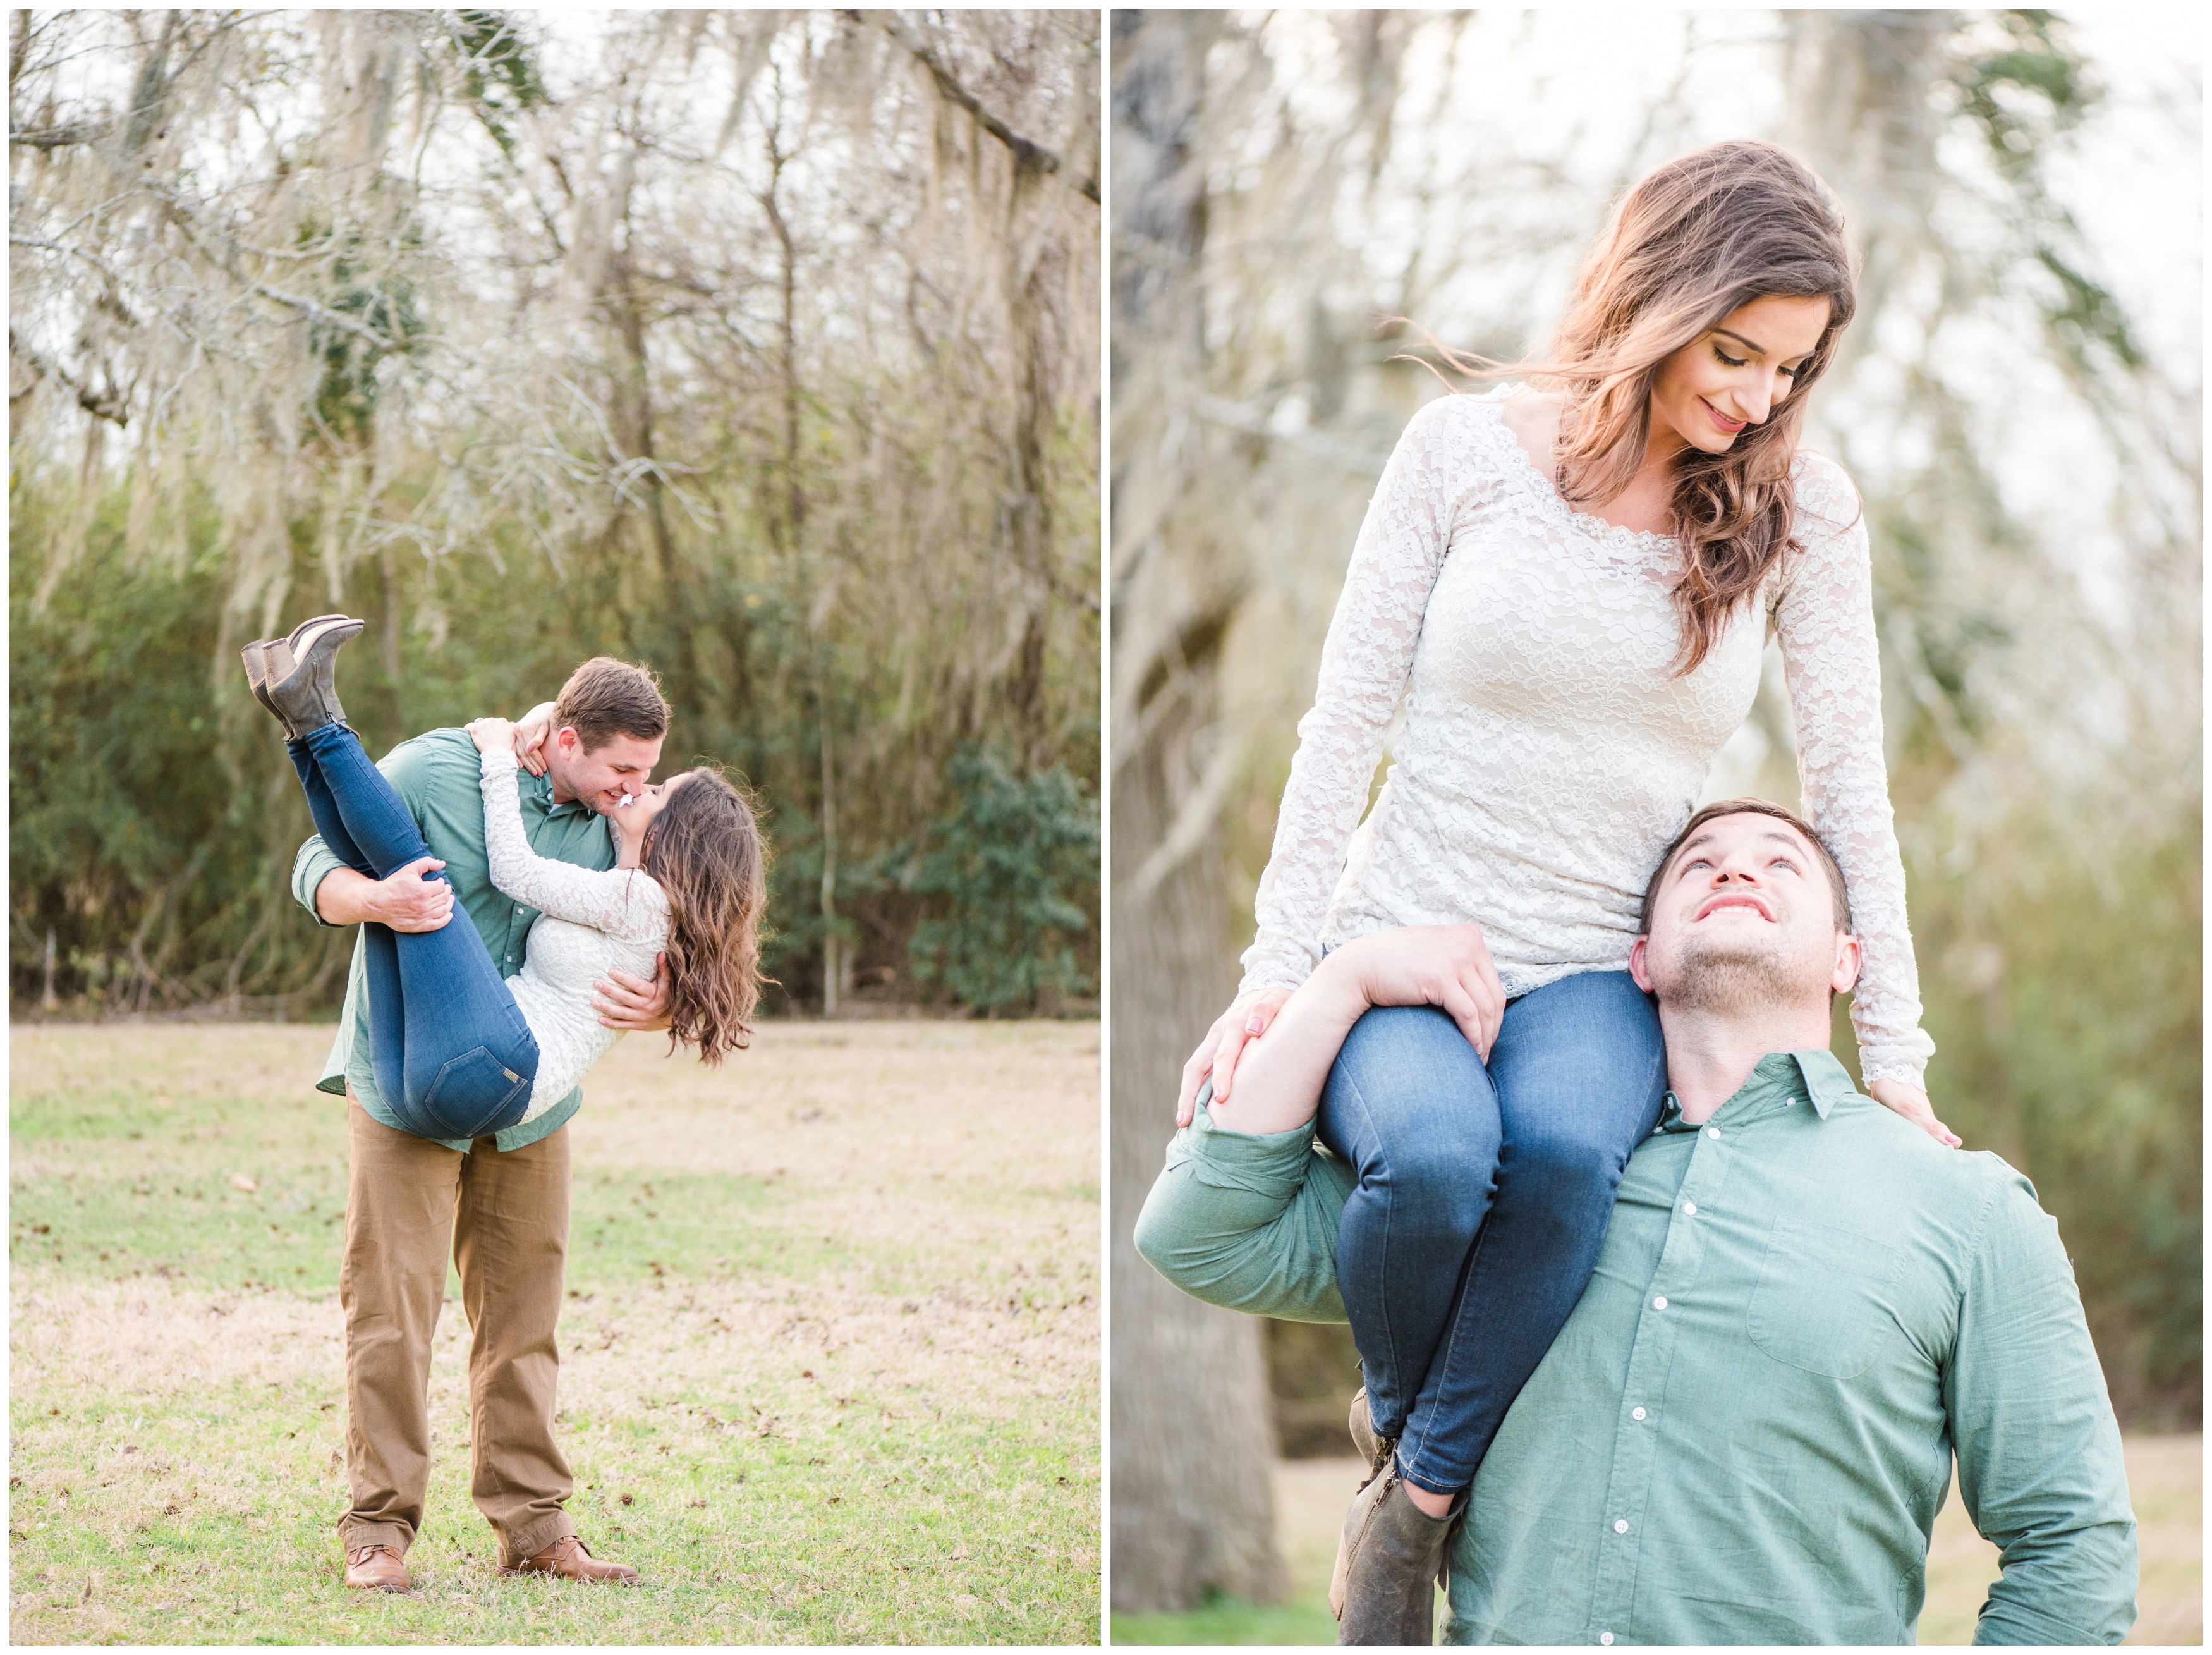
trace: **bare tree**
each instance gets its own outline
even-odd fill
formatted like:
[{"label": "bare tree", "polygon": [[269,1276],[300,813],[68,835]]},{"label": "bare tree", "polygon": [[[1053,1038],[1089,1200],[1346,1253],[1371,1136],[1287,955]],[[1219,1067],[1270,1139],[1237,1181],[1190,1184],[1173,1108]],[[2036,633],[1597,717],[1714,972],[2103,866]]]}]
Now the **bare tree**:
[{"label": "bare tree", "polygon": [[[1201,859],[1160,868],[1152,858],[1200,790],[1203,745],[1218,721],[1222,630],[1244,581],[1235,545],[1166,548],[1178,525],[1158,521],[1139,500],[1143,465],[1115,477],[1116,522],[1143,526],[1122,532],[1115,562],[1115,680],[1122,687],[1114,761],[1113,1330],[1113,1601],[1120,1609],[1186,1609],[1216,1590],[1269,1602],[1285,1591],[1268,1470],[1274,1445],[1257,1323],[1186,1299],[1139,1263],[1130,1240],[1137,1210],[1157,1169],[1181,1059],[1233,989],[1231,915],[1214,869]],[[1115,13],[1114,346],[1117,398],[1124,407],[1148,407],[1151,373],[1194,374],[1203,342],[1199,260],[1205,238],[1204,57],[1218,23],[1198,13]]]},{"label": "bare tree", "polygon": [[[556,624],[544,651],[613,649],[664,668],[686,743],[738,763],[771,791],[783,856],[774,970],[794,995],[836,1004],[860,968],[900,976],[916,899],[900,895],[895,852],[946,808],[946,763],[963,743],[996,744],[1018,769],[1096,770],[1098,623],[1096,13],[17,13],[12,24],[11,398],[15,465],[41,508],[18,526],[39,610],[108,536],[119,490],[123,553],[133,571],[184,570],[214,551],[226,598],[204,658],[222,728],[214,754],[270,823],[263,877],[192,924],[229,939],[239,993],[305,992],[329,963],[281,922],[289,784],[237,678],[236,648],[302,601],[370,612],[385,673],[363,700],[396,736],[406,685],[480,620],[487,588],[531,587]],[[59,922],[67,960],[113,926],[53,885],[19,924],[18,952]],[[121,893],[130,914],[179,911],[149,866]],[[205,995],[205,958],[149,991],[173,1005]]]}]

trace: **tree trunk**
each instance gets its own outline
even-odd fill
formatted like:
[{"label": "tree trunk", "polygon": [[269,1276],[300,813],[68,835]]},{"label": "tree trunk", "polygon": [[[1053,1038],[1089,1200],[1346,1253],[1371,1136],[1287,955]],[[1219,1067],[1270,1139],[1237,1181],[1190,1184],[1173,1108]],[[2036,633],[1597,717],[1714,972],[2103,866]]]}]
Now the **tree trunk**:
[{"label": "tree trunk", "polygon": [[[1181,1062],[1234,991],[1236,946],[1224,884],[1212,857],[1187,856],[1148,886],[1133,877],[1164,839],[1190,789],[1192,744],[1219,719],[1218,640],[1241,581],[1220,547],[1196,536],[1115,549],[1116,679],[1132,738],[1114,754],[1112,924],[1115,1016],[1112,1020],[1113,1607],[1127,1611],[1189,1609],[1211,1591],[1278,1602],[1287,1585],[1276,1541],[1271,1470],[1275,1447],[1259,1319],[1203,1305],[1175,1290],[1134,1255],[1133,1224],[1163,1160]],[[1204,197],[1188,162],[1200,109],[1205,43],[1220,23],[1197,13],[1115,14],[1116,145],[1115,334],[1167,340],[1185,357],[1198,350],[1196,258],[1205,231]]]},{"label": "tree trunk", "polygon": [[1118,771],[1113,793],[1112,1245],[1112,1416],[1113,1607],[1124,1610],[1188,1609],[1215,1591],[1258,1601],[1279,1601],[1285,1593],[1270,1477],[1275,1447],[1260,1318],[1207,1306],[1181,1293],[1138,1258],[1131,1241],[1135,1218],[1163,1163],[1182,1061],[1234,991],[1234,943],[1218,873],[1209,858],[1188,859],[1145,896],[1129,877],[1163,835],[1174,811],[1165,760],[1207,709],[1191,701]]}]

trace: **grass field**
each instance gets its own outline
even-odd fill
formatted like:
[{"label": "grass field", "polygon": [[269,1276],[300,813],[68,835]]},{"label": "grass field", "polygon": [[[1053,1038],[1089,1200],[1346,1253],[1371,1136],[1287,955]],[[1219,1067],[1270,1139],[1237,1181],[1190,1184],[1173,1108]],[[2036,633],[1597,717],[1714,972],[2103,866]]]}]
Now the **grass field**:
[{"label": "grass field", "polygon": [[[1347,1457],[1278,1462],[1276,1471],[1278,1527],[1293,1588],[1289,1602],[1265,1607],[1223,1599],[1185,1615],[1113,1615],[1111,1636],[1115,1644],[1334,1644],[1337,1628],[1327,1606],[1327,1587],[1345,1507],[1364,1469],[1364,1462]],[[2201,1489],[2203,1439],[2200,1436],[2135,1437],[2125,1443],[2130,1488],[2137,1518],[2142,1568],[2138,1621],[2126,1641],[2132,1644],[2201,1644],[2203,1638]],[[1967,1644],[1988,1585],[1997,1577],[1996,1549],[1975,1533],[1959,1500],[1955,1482],[1937,1523],[1929,1561],[1927,1597],[1917,1630],[1923,1645]]]},{"label": "grass field", "polygon": [[568,1305],[561,1327],[563,1441],[578,1481],[570,1512],[595,1552],[639,1566],[645,1584],[631,1591],[497,1577],[490,1534],[467,1497],[465,1320],[451,1277],[431,1383],[436,1463],[410,1595],[349,1593],[339,1585],[343,1408],[337,1272],[346,1178],[343,1103],[309,1090],[331,1037],[327,1027],[17,1026],[11,1044],[11,1636],[15,1642],[1096,1642],[1099,1628],[1098,1028],[1091,1024],[770,1024],[717,1076],[641,1038],[598,1072],[576,1124]]}]

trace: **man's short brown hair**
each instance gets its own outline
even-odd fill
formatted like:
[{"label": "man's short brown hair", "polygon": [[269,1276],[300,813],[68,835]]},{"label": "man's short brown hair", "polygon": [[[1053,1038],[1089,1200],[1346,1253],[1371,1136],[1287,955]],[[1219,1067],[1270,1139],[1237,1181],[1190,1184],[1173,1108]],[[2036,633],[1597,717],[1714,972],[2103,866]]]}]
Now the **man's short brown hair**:
[{"label": "man's short brown hair", "polygon": [[1761,814],[1779,820],[1794,828],[1814,850],[1832,887],[1835,926],[1840,933],[1853,933],[1845,878],[1824,842],[1803,819],[1781,806],[1757,798],[1740,798],[1711,804],[1696,812],[1669,845],[1646,887],[1638,925],[1642,935],[1650,935],[1662,881],[1681,848],[1703,824],[1719,818],[1746,813]]},{"label": "man's short brown hair", "polygon": [[592,751],[617,736],[652,741],[665,736],[670,711],[652,672],[606,656],[590,659],[576,668],[560,691],[554,709],[554,729],[574,728],[585,751]]}]

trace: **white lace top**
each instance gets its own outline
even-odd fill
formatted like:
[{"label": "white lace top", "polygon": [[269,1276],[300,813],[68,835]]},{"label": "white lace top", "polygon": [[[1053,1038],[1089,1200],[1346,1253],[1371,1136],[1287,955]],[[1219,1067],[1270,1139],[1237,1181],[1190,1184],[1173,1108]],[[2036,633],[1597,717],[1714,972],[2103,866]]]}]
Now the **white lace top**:
[{"label": "white lace top", "polygon": [[622,1032],[599,1025],[592,1008],[592,984],[612,967],[649,979],[667,934],[669,918],[666,894],[651,876],[635,869],[592,870],[539,856],[529,846],[520,812],[513,751],[487,751],[480,758],[489,877],[499,890],[542,913],[529,932],[524,966],[507,983],[539,1047],[539,1062],[524,1122],[534,1118],[568,1095]]},{"label": "white lace top", "polygon": [[[1843,868],[1865,961],[1853,1009],[1864,1077],[1919,1083],[1933,1044],[1919,1028],[1917,982],[1882,756],[1879,670],[1866,532],[1850,480],[1832,460],[1802,453],[1795,471],[1801,557],[1787,558],[1692,674],[1670,677],[1681,633],[1669,594],[1680,553],[1673,537],[1626,530],[1568,507],[1512,434],[1495,394],[1439,398],[1415,414],[1394,451],[1366,514],[1325,643],[1314,705],[1304,719],[1257,902],[1258,937],[1246,954],[1243,989],[1298,984],[1324,948],[1379,928],[1479,922],[1509,997],[1582,970],[1625,969],[1649,875],[1692,810],[1714,757],[1753,704],[1768,628],[1778,635],[1787,669],[1806,812]],[[1406,713],[1386,785],[1363,823],[1370,782],[1401,696]]]}]

